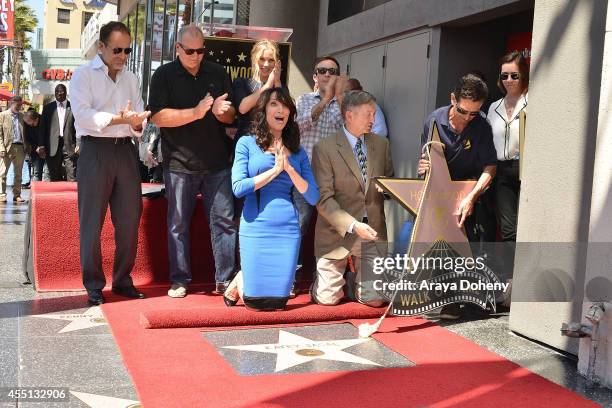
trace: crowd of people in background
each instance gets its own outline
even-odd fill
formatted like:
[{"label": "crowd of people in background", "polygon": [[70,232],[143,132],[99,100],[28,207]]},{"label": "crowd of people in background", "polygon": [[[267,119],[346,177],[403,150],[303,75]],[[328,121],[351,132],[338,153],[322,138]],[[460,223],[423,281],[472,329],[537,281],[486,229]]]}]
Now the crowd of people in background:
[{"label": "crowd of people in background", "polygon": [[[295,293],[296,271],[301,268],[300,246],[308,231],[315,206],[318,214],[314,237],[316,271],[304,278],[312,280],[311,297],[313,302],[333,306],[346,298],[377,307],[385,301],[362,281],[362,263],[372,261],[361,251],[362,243],[387,239],[383,192],[371,180],[376,176],[393,177],[392,139],[409,135],[390,135],[383,112],[374,96],[364,90],[358,79],[341,74],[339,61],[329,55],[315,60],[313,68],[314,90],[293,99],[283,81],[279,45],[267,39],[256,42],[251,50],[252,76],[231,81],[223,66],[204,59],[204,34],[195,26],[183,26],[177,36],[175,60],[159,67],[152,76],[148,104],[145,110],[136,77],[124,67],[132,43],[129,31],[121,22],[110,22],[100,29],[99,55],[73,73],[70,102],[64,85],[55,87],[55,100],[45,105],[41,115],[31,109],[22,114],[20,97],[12,98],[9,110],[0,113],[0,175],[2,179],[1,201],[6,201],[6,169],[14,165],[13,201],[21,202],[21,169],[27,153],[30,157],[32,180],[78,181],[82,273],[90,304],[103,304],[104,277],[101,266],[99,237],[106,207],[110,205],[117,241],[112,288],[115,293],[132,298],[144,298],[144,294],[134,287],[130,275],[136,255],[138,221],[142,210],[140,181],[163,182],[168,203],[167,215],[170,297],[186,297],[191,280],[190,223],[198,194],[202,196],[205,215],[209,223],[215,266],[215,294],[222,295],[227,306],[233,306],[241,299],[247,307],[259,310],[281,310]],[[489,105],[487,113],[482,110],[489,96],[488,84],[478,72],[464,74],[450,94],[450,103],[432,112],[425,121],[420,143],[427,144],[433,120],[437,125],[452,179],[478,181],[458,207],[458,222],[472,242],[497,236],[495,231],[480,213],[486,196],[495,199],[502,241],[515,242],[520,181],[519,172],[519,132],[527,111],[528,66],[521,52],[511,52],[501,59],[497,84],[505,96]],[[461,305],[455,304],[442,308],[441,317],[455,319],[461,315]],[[424,176],[430,167],[425,155],[418,162],[417,175]],[[232,140],[224,130],[231,125],[238,127]]]}]

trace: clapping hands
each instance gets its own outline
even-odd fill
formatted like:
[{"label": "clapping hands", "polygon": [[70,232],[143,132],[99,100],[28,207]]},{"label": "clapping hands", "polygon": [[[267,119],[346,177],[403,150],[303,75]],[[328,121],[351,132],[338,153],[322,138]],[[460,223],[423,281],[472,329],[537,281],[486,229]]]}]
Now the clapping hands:
[{"label": "clapping hands", "polygon": [[128,124],[135,130],[141,130],[143,126],[143,122],[149,117],[151,111],[146,111],[139,113],[132,110],[132,104],[129,99],[125,107],[119,111],[119,115],[123,123]]}]

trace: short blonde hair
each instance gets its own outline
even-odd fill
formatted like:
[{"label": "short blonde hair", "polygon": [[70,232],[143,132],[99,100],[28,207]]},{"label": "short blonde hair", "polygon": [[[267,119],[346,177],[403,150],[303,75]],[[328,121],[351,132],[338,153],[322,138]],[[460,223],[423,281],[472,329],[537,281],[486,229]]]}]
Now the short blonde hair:
[{"label": "short blonde hair", "polygon": [[257,42],[253,45],[251,52],[252,77],[255,81],[260,82],[259,73],[259,65],[258,63],[259,59],[266,50],[272,50],[273,52],[275,63],[278,63],[280,60],[280,53],[279,48],[277,43],[271,40],[264,39]]}]

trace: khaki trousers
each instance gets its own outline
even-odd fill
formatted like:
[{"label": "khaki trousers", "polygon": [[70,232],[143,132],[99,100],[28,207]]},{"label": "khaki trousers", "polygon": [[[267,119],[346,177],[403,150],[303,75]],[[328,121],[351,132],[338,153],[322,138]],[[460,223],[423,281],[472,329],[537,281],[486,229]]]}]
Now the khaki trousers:
[{"label": "khaki trousers", "polygon": [[[322,257],[317,259],[317,270],[315,279],[311,291],[311,295],[314,302],[324,305],[335,305],[339,303],[345,295],[345,288],[346,286],[348,298],[373,307],[380,307],[386,302],[379,294],[374,291],[372,281],[363,281],[364,277],[362,273],[362,263],[366,262],[372,265],[375,257],[379,256],[375,245],[369,245],[366,247],[374,249],[362,253],[362,245],[364,241],[358,237],[350,250],[349,255],[345,258],[339,260]],[[355,272],[351,271],[347,272],[347,280],[344,279],[345,272],[348,260],[348,257],[352,257],[353,264],[355,267]]]},{"label": "khaki trousers", "polygon": [[0,162],[1,196],[6,198],[6,178],[10,165],[13,164],[14,171],[13,194],[14,198],[20,197],[21,191],[23,165],[25,158],[24,144],[12,144],[8,152],[7,151]]}]

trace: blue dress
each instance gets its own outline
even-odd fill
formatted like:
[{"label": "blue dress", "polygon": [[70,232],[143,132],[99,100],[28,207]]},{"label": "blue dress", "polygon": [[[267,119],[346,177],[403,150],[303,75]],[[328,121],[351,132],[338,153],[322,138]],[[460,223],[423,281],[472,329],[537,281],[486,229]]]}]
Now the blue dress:
[{"label": "blue dress", "polygon": [[[283,307],[287,300],[294,278],[301,238],[297,211],[292,200],[292,189],[295,188],[288,174],[284,171],[270,182],[258,190],[254,190],[254,177],[272,168],[275,162],[275,156],[262,150],[257,144],[254,136],[244,136],[237,142],[232,173],[232,191],[238,198],[246,197],[240,223],[240,253],[244,284],[243,292],[246,305],[267,299],[280,301]],[[313,176],[307,155],[301,146],[299,152],[290,155],[289,161],[294,168],[309,185],[303,196],[311,205],[315,205],[319,198],[319,191]]]}]

